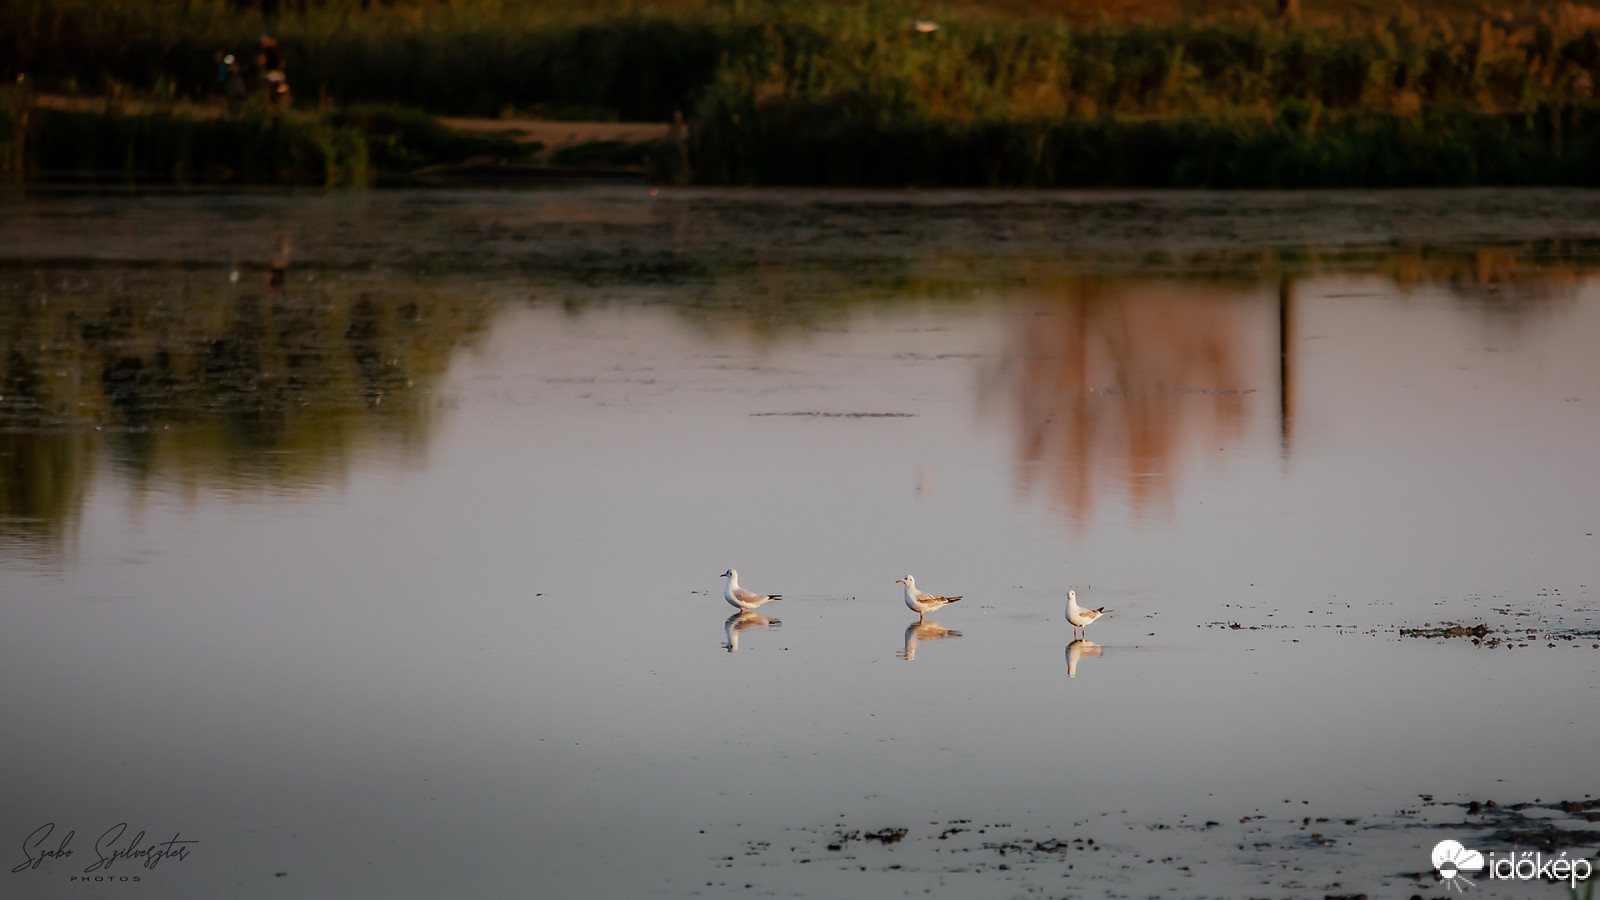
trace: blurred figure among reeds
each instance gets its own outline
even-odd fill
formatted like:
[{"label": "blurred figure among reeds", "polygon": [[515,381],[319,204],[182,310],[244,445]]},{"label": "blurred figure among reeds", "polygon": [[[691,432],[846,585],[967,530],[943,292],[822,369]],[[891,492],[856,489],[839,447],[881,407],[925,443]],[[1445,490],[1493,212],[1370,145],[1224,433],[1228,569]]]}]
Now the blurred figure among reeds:
[{"label": "blurred figure among reeds", "polygon": [[246,92],[237,57],[233,54],[219,51],[215,54],[216,68],[216,82],[213,90],[226,106],[230,114],[237,114],[242,107]]},{"label": "blurred figure among reeds", "polygon": [[284,55],[276,40],[265,34],[260,38],[255,59],[260,88],[264,92],[270,107],[289,106],[290,90],[286,75],[286,65]]}]

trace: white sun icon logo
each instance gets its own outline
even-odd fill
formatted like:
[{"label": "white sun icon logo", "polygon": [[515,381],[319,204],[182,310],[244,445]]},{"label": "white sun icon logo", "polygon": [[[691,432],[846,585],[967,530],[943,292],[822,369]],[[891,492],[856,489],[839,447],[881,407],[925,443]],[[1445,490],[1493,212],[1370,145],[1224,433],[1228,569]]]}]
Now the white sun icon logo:
[{"label": "white sun icon logo", "polygon": [[1476,884],[1464,874],[1465,871],[1476,872],[1484,868],[1484,859],[1480,852],[1468,849],[1456,840],[1444,840],[1436,844],[1432,851],[1431,858],[1434,867],[1447,886],[1464,892],[1466,887]]}]

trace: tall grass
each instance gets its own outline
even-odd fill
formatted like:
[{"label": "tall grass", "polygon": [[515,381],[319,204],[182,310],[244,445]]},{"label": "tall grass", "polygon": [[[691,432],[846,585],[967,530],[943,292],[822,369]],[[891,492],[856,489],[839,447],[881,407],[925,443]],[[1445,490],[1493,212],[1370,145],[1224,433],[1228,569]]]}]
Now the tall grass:
[{"label": "tall grass", "polygon": [[0,173],[21,171],[24,167],[25,138],[29,127],[29,118],[32,105],[27,89],[15,87],[0,87]]},{"label": "tall grass", "polygon": [[136,181],[279,183],[362,186],[371,179],[366,136],[356,128],[333,125],[316,115],[291,112],[247,114],[236,118],[200,119],[168,112],[133,115],[97,114],[34,109],[25,162],[34,172],[112,174]]},{"label": "tall grass", "polygon": [[215,53],[243,53],[269,28],[284,47],[298,105],[396,104],[449,114],[527,114],[633,120],[689,119],[692,180],[709,183],[943,184],[1348,185],[1593,182],[1596,158],[1594,97],[1600,74],[1600,11],[1571,3],[1517,6],[1515,15],[1432,16],[1397,5],[1395,13],[1292,29],[1259,13],[1151,24],[1083,26],[1061,18],[995,17],[961,5],[939,10],[940,30],[921,34],[910,27],[920,8],[753,0],[582,10],[504,0],[375,3],[341,0],[273,3],[281,13],[269,19],[226,0],[13,0],[0,6],[0,78],[23,73],[42,88],[203,98],[216,92]]},{"label": "tall grass", "polygon": [[247,55],[260,33],[269,29],[284,47],[299,103],[394,103],[447,113],[493,115],[509,108],[552,115],[661,120],[693,105],[704,89],[731,76],[765,90],[826,92],[892,102],[898,95],[937,115],[972,118],[1004,114],[1075,115],[1163,115],[1310,100],[1329,106],[1408,112],[1426,104],[1459,104],[1483,111],[1521,110],[1550,100],[1591,98],[1600,74],[1600,12],[1571,4],[1552,4],[1510,20],[1486,16],[1471,27],[1405,10],[1336,27],[1287,29],[1264,16],[1191,21],[1165,25],[1080,27],[1061,19],[995,19],[961,7],[948,10],[937,33],[915,34],[909,24],[922,8],[757,1],[605,12],[486,0],[392,6],[348,0],[302,3],[270,20],[223,0],[11,0],[0,6],[0,78],[26,73],[44,87],[101,93],[118,87],[199,99],[215,91],[217,52]]},{"label": "tall grass", "polygon": [[177,0],[134,0],[114,5],[91,0],[11,0],[0,6],[0,79],[25,73],[45,89],[101,94],[121,89],[197,100],[217,93],[216,55],[228,52],[248,61],[259,36],[269,30],[284,49],[291,82],[300,104],[393,103],[457,115],[495,115],[508,108],[551,116],[639,120],[670,118],[673,109],[710,78],[723,51],[741,42],[736,32],[752,27],[718,11],[701,16],[636,13],[604,18],[508,7],[497,13],[488,8],[441,6],[428,10],[374,5],[370,10],[325,6],[267,21],[256,12],[239,13],[226,3],[195,0],[188,13]]},{"label": "tall grass", "polygon": [[1293,101],[1268,114],[1247,110],[1135,120],[1072,118],[994,119],[967,122],[926,118],[875,119],[869,115],[841,116],[821,105],[743,120],[714,113],[707,119],[695,154],[695,178],[703,183],[886,186],[1264,188],[1368,187],[1562,184],[1600,185],[1600,104],[1554,105],[1516,114],[1484,114],[1429,110],[1412,117],[1368,111],[1332,111]]},{"label": "tall grass", "polygon": [[330,113],[271,110],[261,101],[246,102],[237,115],[195,115],[206,110],[146,104],[153,111],[128,114],[111,104],[105,112],[80,112],[34,107],[30,93],[0,89],[0,171],[20,171],[49,178],[82,173],[133,181],[309,184],[329,186],[363,186],[378,176],[399,174],[424,166],[488,154],[500,159],[516,159],[539,148],[505,138],[471,135],[451,130],[436,118],[417,110],[391,106],[358,106]]}]

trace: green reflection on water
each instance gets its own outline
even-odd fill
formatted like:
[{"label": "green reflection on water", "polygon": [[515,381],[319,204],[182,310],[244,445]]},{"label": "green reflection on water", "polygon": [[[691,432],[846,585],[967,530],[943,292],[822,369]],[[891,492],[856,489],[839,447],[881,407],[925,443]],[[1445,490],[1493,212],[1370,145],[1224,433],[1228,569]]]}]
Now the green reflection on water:
[{"label": "green reflection on water", "polygon": [[320,285],[281,266],[232,284],[214,272],[123,267],[43,268],[10,277],[0,315],[0,358],[5,364],[0,396],[0,543],[28,548],[54,548],[70,536],[98,465],[110,465],[136,489],[163,485],[192,495],[198,489],[295,490],[339,482],[365,447],[405,457],[425,447],[435,406],[432,393],[454,350],[474,339],[488,320],[488,304],[470,293],[430,290],[380,281]]},{"label": "green reflection on water", "polygon": [[[1173,450],[1163,437],[1193,403],[1192,389],[1216,390],[1214,425],[1223,434],[1237,433],[1245,404],[1231,360],[1255,337],[1217,312],[1222,296],[1266,289],[1274,296],[1303,278],[1332,273],[1378,276],[1401,295],[1422,285],[1444,285],[1461,299],[1462,309],[1512,331],[1529,317],[1549,313],[1588,278],[1596,257],[1593,241],[1533,240],[1451,246],[1192,246],[1119,239],[1114,250],[1050,245],[1046,217],[1036,211],[1016,226],[1032,230],[1020,249],[992,209],[956,223],[947,210],[933,234],[896,238],[915,223],[896,211],[826,209],[791,212],[790,228],[830,235],[803,253],[751,219],[759,209],[715,209],[697,233],[676,216],[614,215],[597,225],[559,206],[499,236],[466,210],[424,216],[374,245],[368,236],[381,225],[360,215],[339,226],[338,238],[297,243],[338,263],[294,269],[285,240],[271,262],[239,273],[133,253],[134,263],[13,260],[0,272],[0,546],[52,553],[71,537],[100,465],[137,490],[160,488],[195,497],[202,490],[306,490],[341,482],[364,455],[416,456],[426,447],[438,402],[432,397],[454,351],[486,330],[508,285],[580,316],[613,304],[666,304],[681,323],[712,343],[729,334],[771,342],[848,326],[854,316],[906,306],[954,308],[996,298],[1052,314],[1051,327],[1020,327],[1009,352],[1032,363],[988,372],[988,383],[1023,415],[1018,436],[1018,464],[1036,467],[1059,441],[1047,437],[1062,416],[1029,417],[1027,410],[1061,410],[1056,397],[1083,381],[1070,364],[1090,346],[1128,349],[1125,366],[1095,384],[1126,407],[1096,413],[1141,448],[1128,465],[1151,467]],[[1050,493],[1082,495],[1085,461],[1063,460]],[[1156,369],[1180,358],[1218,361],[1198,383]],[[394,268],[366,270],[364,256],[392,246],[402,248]],[[194,231],[242,227],[230,217],[199,218]],[[848,212],[849,236],[823,226]],[[1180,405],[1165,384],[1192,398]]]}]

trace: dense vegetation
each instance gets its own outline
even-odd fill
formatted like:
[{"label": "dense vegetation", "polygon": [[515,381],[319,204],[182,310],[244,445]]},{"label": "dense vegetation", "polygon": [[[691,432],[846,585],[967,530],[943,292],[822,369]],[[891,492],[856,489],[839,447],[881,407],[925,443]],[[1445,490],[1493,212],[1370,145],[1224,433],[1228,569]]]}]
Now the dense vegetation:
[{"label": "dense vegetation", "polygon": [[[669,120],[681,113],[691,125],[690,171],[674,170],[674,154],[658,154],[664,176],[714,183],[1251,185],[1587,182],[1600,141],[1594,83],[1600,78],[1600,11],[1578,4],[1509,4],[1493,10],[1462,0],[1389,6],[1348,0],[1302,0],[1298,23],[1277,18],[1271,2],[1216,3],[1209,17],[1188,16],[1178,0],[1100,4],[1123,20],[1084,24],[1085,3],[1006,4],[1002,14],[956,5],[933,13],[938,30],[916,31],[911,7],[773,2],[684,3],[568,12],[543,3],[508,0],[255,0],[12,0],[0,9],[0,75],[45,90],[203,100],[217,93],[217,53],[247,54],[257,36],[269,29],[284,47],[299,107],[335,110],[361,103],[399,104],[439,113]],[[0,164],[6,160],[7,135],[22,131],[13,118],[0,126]]]}]

